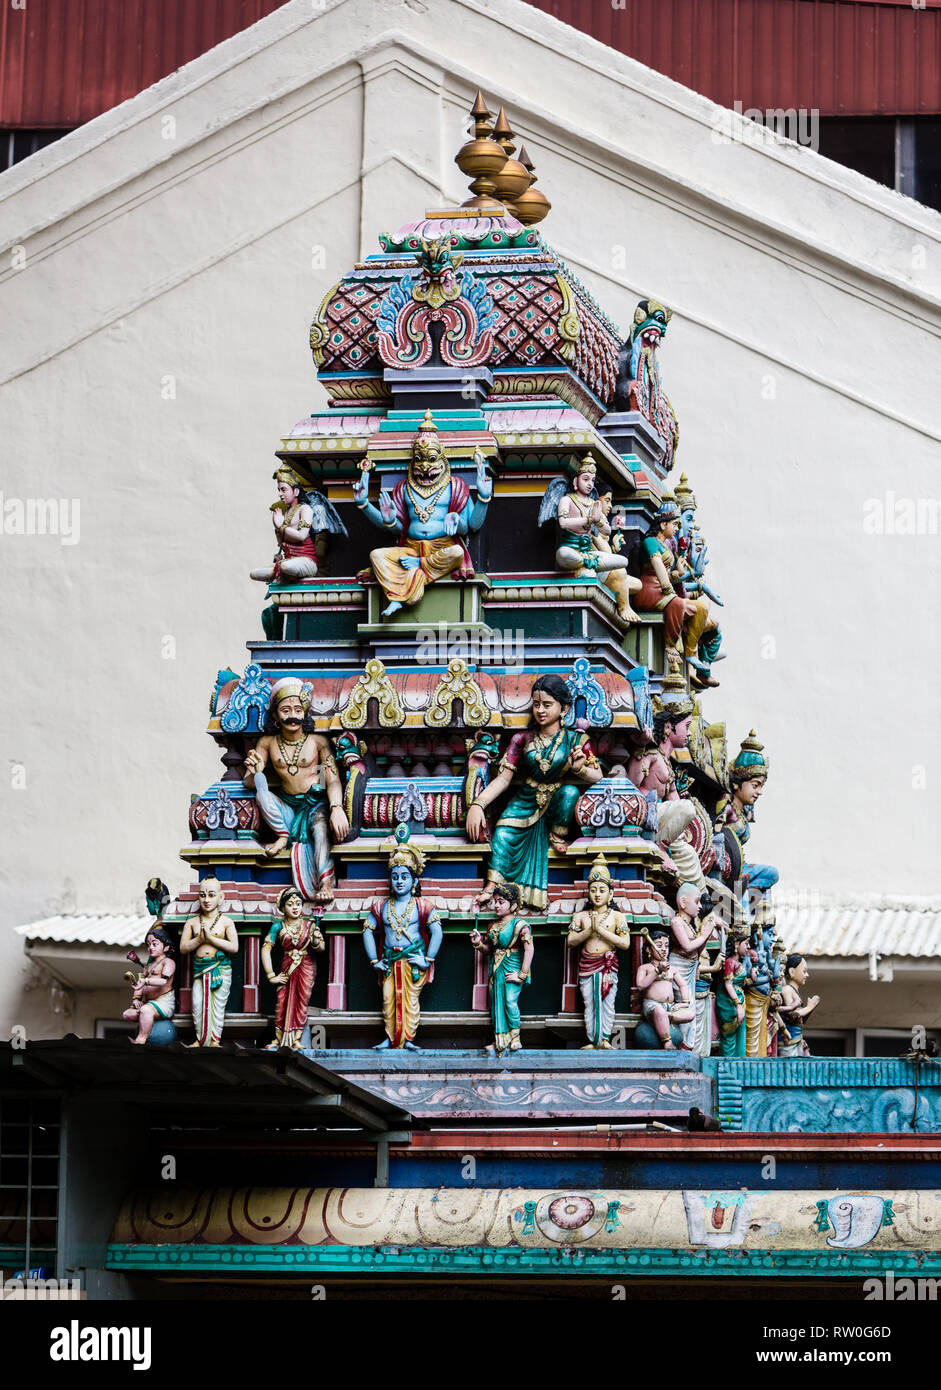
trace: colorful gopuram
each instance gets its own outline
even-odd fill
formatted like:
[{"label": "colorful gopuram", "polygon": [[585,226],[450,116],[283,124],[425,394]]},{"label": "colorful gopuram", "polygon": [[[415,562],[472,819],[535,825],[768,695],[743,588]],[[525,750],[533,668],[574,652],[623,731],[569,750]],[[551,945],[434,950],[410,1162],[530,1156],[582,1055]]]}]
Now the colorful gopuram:
[{"label": "colorful gopuram", "polygon": [[[941,1092],[927,1060],[812,1059],[803,1032],[818,1001],[806,988],[810,964],[777,938],[772,894],[778,871],[753,859],[752,832],[770,764],[754,728],[728,745],[716,672],[722,672],[721,557],[711,564],[692,485],[697,441],[683,442],[660,376],[671,309],[645,298],[622,333],[537,229],[550,209],[502,109],[494,122],[478,95],[474,133],[456,157],[472,186],[462,207],[437,209],[391,233],[323,297],[309,339],[329,408],[304,417],[278,441],[272,488],[273,556],[244,557],[268,598],[243,671],[221,670],[211,693],[208,732],[220,750],[223,773],[189,805],[191,889],[154,903],[156,923],[127,1015],[146,1047],[98,1043],[117,1084],[164,1088],[152,1103],[187,1160],[177,1183],[130,1182],[107,1247],[111,1275],[232,1279],[375,1277],[694,1280],[713,1275],[761,1286],[782,1278],[849,1280],[884,1270],[939,1272],[941,1213],[925,1162],[941,1121]],[[143,1155],[163,1152],[155,1131]]]}]

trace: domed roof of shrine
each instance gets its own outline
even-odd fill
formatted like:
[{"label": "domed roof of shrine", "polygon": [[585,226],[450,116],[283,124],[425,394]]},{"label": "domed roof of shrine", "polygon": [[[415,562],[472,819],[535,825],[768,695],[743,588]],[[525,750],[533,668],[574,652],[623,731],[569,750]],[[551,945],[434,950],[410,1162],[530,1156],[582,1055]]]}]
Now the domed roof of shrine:
[{"label": "domed roof of shrine", "polygon": [[532,224],[550,211],[546,198],[531,186],[535,176],[525,151],[513,159],[512,135],[502,110],[490,138],[486,109],[479,96],[473,111],[477,133],[456,156],[461,169],[476,175],[470,187],[475,194],[463,207],[428,211],[425,216],[379,237],[380,251],[355,266],[324,297],[311,328],[310,342],[318,373],[334,404],[379,404],[390,396],[386,372],[421,368],[486,369],[494,376],[493,396],[562,395],[594,421],[613,406],[622,339],[619,330]]}]

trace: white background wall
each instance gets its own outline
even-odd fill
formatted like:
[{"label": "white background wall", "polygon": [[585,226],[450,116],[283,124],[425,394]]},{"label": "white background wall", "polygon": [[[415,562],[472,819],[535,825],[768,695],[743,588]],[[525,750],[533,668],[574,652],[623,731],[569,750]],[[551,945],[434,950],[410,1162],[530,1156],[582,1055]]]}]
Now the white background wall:
[{"label": "white background wall", "polygon": [[752,842],[753,858],[776,862],[790,885],[831,892],[936,893],[938,627],[934,611],[940,537],[866,534],[863,513],[868,499],[941,497],[937,447],[941,217],[797,147],[717,141],[712,104],[513,0],[342,0],[320,13],[298,0],[161,83],[0,177],[0,246],[25,248],[24,267],[7,251],[0,260],[0,431],[4,498],[64,497],[81,502],[81,543],[1,534],[3,715],[0,739],[0,1036],[15,1022],[47,1029],[43,992],[24,993],[23,950],[11,927],[63,909],[139,909],[148,875],[183,887],[188,798],[215,779],[219,754],[203,732],[216,669],[244,666],[244,641],[259,634],[263,591],[246,572],[269,556],[272,449],[297,418],[324,405],[305,340],[320,297],[383,232],[464,191],[454,159],[475,87],[507,105],[554,209],[540,229],[626,331],[637,298],[654,295],[676,310],[661,357],[665,382],[682,425],[678,472],[690,474],[713,559],[710,578],[724,598],[725,661],[706,711],[728,721],[731,751],[754,723],[773,761]]}]

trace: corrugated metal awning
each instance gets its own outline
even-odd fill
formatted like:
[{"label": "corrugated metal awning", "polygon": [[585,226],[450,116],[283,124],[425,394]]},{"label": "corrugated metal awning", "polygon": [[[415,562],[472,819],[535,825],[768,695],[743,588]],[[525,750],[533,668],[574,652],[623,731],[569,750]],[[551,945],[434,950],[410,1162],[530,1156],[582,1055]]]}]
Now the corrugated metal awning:
[{"label": "corrugated metal awning", "polygon": [[[810,956],[866,959],[873,950],[884,956],[928,959],[941,957],[941,899],[933,898],[870,896],[853,899],[828,898],[812,891],[775,894],[774,902],[778,933],[788,947]],[[101,912],[93,914],[60,915],[14,929],[31,945],[47,942],[70,943],[77,947],[92,945],[140,947],[154,920],[151,916]],[[265,890],[241,898],[226,890],[226,910],[239,916],[270,916],[274,909]],[[167,911],[168,924],[175,927],[196,907],[195,893],[176,900]],[[473,899],[431,891],[431,897],[442,910],[470,911]],[[583,898],[554,896],[548,915],[565,915],[581,908]],[[365,899],[340,896],[330,913],[362,913]],[[650,907],[639,901],[630,901],[631,912],[656,911],[657,895],[652,895]],[[367,899],[382,885],[362,884],[362,891]]]},{"label": "corrugated metal awning", "polygon": [[867,958],[873,951],[881,956],[924,959],[941,958],[941,900],[933,898],[892,898],[875,896],[850,900],[822,899],[814,893],[789,895],[775,894],[775,912],[778,934],[788,947],[810,957]]},{"label": "corrugated metal awning", "polygon": [[27,944],[43,942],[70,942],[79,945],[100,945],[128,947],[141,946],[155,919],[148,914],[129,914],[100,912],[88,914],[67,914],[46,918],[34,923],[16,927],[15,931],[26,939]]}]

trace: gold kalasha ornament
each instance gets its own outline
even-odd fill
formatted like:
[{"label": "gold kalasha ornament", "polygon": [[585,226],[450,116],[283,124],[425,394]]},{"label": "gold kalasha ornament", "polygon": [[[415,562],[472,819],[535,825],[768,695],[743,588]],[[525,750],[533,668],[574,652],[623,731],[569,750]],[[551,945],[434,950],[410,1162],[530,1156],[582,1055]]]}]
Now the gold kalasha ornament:
[{"label": "gold kalasha ornament", "polygon": [[534,166],[523,145],[519,151],[519,162],[528,171],[530,186],[514,199],[513,210],[518,220],[525,226],[535,225],[543,220],[551,209],[551,204],[542,191],[534,187],[536,176]]},{"label": "gold kalasha ornament", "polygon": [[479,90],[470,113],[475,123],[475,137],[463,145],[454,159],[465,176],[471,179],[470,190],[475,196],[462,203],[463,208],[476,210],[483,215],[501,216],[505,211],[504,205],[492,196],[495,190],[493,179],[506,162],[506,152],[492,137],[490,113]]},{"label": "gold kalasha ornament", "polygon": [[515,199],[527,189],[531,181],[529,172],[520,161],[513,157],[515,148],[512,131],[505,113],[505,108],[501,105],[494,131],[494,138],[504,150],[505,161],[494,177],[496,195],[513,211]]}]

